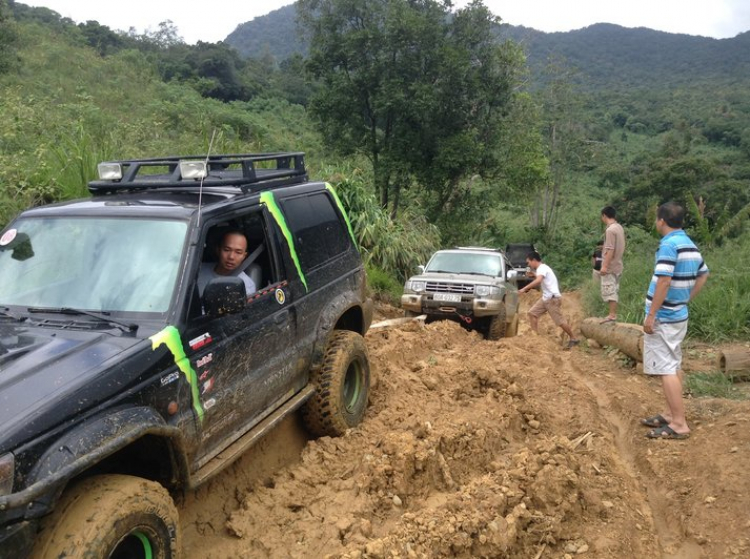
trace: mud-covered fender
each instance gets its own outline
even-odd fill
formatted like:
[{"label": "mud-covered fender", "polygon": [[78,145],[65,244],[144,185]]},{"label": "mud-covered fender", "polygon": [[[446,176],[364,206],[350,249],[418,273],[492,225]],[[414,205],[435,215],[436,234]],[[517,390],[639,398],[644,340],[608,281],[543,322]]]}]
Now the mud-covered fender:
[{"label": "mud-covered fender", "polygon": [[85,421],[72,430],[67,432],[47,450],[32,469],[27,478],[26,490],[20,493],[29,492],[36,505],[44,507],[57,499],[68,480],[72,479],[116,452],[126,447],[145,435],[152,435],[169,439],[169,448],[181,479],[187,479],[187,466],[181,432],[175,427],[169,426],[159,414],[150,407],[138,406],[125,408]]},{"label": "mud-covered fender", "polygon": [[320,314],[316,328],[316,334],[313,352],[313,367],[318,365],[324,354],[331,332],[337,328],[349,330],[364,335],[369,327],[372,317],[372,305],[368,301],[362,302],[354,292],[346,292],[340,294],[331,301]]}]

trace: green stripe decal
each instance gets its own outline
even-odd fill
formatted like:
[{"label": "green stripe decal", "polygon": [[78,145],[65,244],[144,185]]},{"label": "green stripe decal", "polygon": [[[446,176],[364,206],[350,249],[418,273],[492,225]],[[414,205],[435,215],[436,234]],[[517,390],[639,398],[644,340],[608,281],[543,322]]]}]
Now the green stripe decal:
[{"label": "green stripe decal", "polygon": [[295,246],[292,234],[286,222],[285,218],[278,205],[271,191],[261,193],[260,199],[261,203],[265,204],[274,218],[287,242],[291,256],[296,267],[300,278],[304,286],[306,291],[308,291],[306,278],[302,270]]},{"label": "green stripe decal", "polygon": [[193,407],[198,416],[199,420],[203,422],[204,412],[200,403],[199,390],[197,376],[191,365],[185,353],[181,340],[179,332],[174,326],[168,326],[149,338],[152,343],[152,349],[155,350],[165,344],[173,356],[175,364],[185,375],[191,388]]},{"label": "green stripe decal", "polygon": [[141,532],[134,532],[133,535],[137,537],[141,542],[143,546],[144,552],[144,559],[153,559],[153,552],[150,540],[148,539],[146,535]]},{"label": "green stripe decal", "polygon": [[326,188],[332,195],[337,205],[343,216],[345,221],[348,228],[349,233],[356,249],[358,245],[354,235],[352,226],[349,219],[346,211],[344,207],[331,184],[326,182],[325,184]]}]

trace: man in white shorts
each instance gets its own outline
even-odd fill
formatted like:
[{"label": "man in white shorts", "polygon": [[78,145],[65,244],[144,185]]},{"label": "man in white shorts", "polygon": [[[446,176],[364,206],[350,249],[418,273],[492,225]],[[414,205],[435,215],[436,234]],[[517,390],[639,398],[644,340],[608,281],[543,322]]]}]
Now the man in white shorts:
[{"label": "man in white shorts", "polygon": [[709,271],[697,247],[682,229],[685,210],[673,201],[660,206],[657,211],[656,228],[662,238],[656,256],[655,270],[650,283],[645,306],[646,315],[643,326],[644,334],[644,373],[661,377],[668,411],[641,420],[641,424],[653,428],[646,434],[649,438],[672,439],[686,439],[691,431],[687,425],[682,395],[681,344],[687,332],[688,322],[688,303],[701,291],[707,280]]},{"label": "man in white shorts", "polygon": [[561,306],[562,297],[559,287],[558,281],[554,272],[548,265],[542,263],[541,258],[538,252],[532,252],[527,255],[527,264],[535,274],[535,279],[518,292],[523,294],[541,284],[542,298],[537,301],[527,313],[532,330],[538,333],[538,320],[543,314],[548,313],[555,324],[568,334],[569,340],[565,349],[569,349],[580,343],[575,337],[572,330],[563,316]]}]

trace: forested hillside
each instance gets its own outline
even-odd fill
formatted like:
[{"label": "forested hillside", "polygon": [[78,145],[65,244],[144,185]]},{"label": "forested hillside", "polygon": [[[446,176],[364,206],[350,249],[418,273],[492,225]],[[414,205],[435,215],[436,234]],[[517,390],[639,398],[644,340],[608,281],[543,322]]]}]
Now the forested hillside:
[{"label": "forested hillside", "polygon": [[[587,277],[590,251],[601,234],[600,208],[614,203],[631,239],[623,316],[638,321],[656,240],[652,230],[654,206],[672,198],[688,206],[690,232],[709,253],[713,287],[696,312],[705,314],[702,337],[738,337],[750,332],[750,279],[734,255],[748,251],[747,221],[750,208],[750,100],[749,87],[750,33],[722,41],[599,24],[572,33],[548,34],[502,26],[499,36],[514,39],[497,46],[498,27],[484,26],[491,18],[478,8],[451,19],[440,13],[422,13],[410,2],[396,2],[404,17],[378,20],[380,2],[368,2],[366,35],[343,40],[331,31],[349,16],[341,14],[302,57],[289,45],[300,37],[293,6],[239,26],[225,43],[186,45],[169,21],[150,35],[121,34],[93,21],[78,25],[49,10],[0,0],[0,193],[3,224],[27,205],[86,195],[86,182],[103,159],[204,152],[215,135],[214,151],[306,150],[313,175],[336,183],[350,212],[375,288],[396,294],[403,279],[437,247],[455,244],[503,245],[514,241],[535,241],[568,287],[580,286]],[[348,86],[337,72],[336,56],[358,62]],[[481,57],[494,72],[462,72],[468,56]],[[460,37],[435,49],[434,28],[453,25],[443,37]],[[322,23],[308,10],[304,33],[312,39]],[[377,53],[369,41],[380,34],[404,41],[379,40]],[[287,40],[272,48],[263,36]],[[229,45],[245,43],[244,57]],[[338,9],[347,3],[323,0]],[[254,43],[242,36],[251,27]],[[371,119],[356,120],[372,108]]]},{"label": "forested hillside", "polygon": [[[494,27],[499,40],[511,39],[521,45],[536,83],[543,83],[546,65],[550,59],[565,60],[567,65],[577,70],[577,82],[587,89],[674,86],[704,80],[730,82],[750,80],[750,30],[728,40],[669,33],[643,28],[626,28],[618,25],[601,23],[568,32],[547,33],[529,28],[502,23]],[[295,4],[291,4],[248,22],[241,23],[224,41],[245,57],[272,56],[279,62],[294,54],[308,54],[308,43],[300,36]]]}]

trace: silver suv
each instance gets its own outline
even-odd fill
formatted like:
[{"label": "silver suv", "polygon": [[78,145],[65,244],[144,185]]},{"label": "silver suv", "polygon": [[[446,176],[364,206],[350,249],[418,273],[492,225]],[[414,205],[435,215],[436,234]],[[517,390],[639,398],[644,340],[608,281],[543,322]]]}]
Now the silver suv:
[{"label": "silver suv", "polygon": [[454,249],[437,251],[430,259],[426,266],[420,266],[420,274],[406,281],[401,303],[407,315],[414,316],[424,314],[430,319],[449,319],[462,322],[465,326],[481,331],[487,339],[494,340],[515,335],[517,331],[519,301],[516,274],[502,250],[480,247],[458,247]]}]

